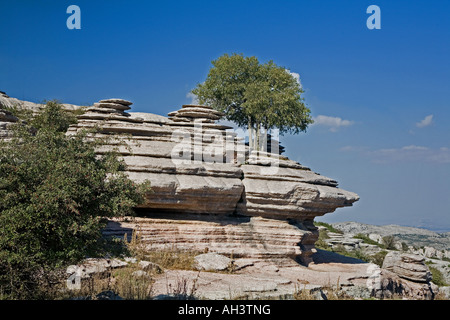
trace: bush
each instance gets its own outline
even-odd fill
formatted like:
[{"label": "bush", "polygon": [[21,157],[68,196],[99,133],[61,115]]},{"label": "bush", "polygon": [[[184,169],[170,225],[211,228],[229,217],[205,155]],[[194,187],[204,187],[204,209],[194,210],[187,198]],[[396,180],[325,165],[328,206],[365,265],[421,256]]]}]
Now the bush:
[{"label": "bush", "polygon": [[363,242],[369,244],[373,245],[380,246],[380,245],[377,241],[370,239],[367,235],[360,233],[359,233],[355,235],[354,238],[363,240]]},{"label": "bush", "polygon": [[38,114],[29,121],[32,127],[38,130],[49,130],[55,132],[66,132],[70,125],[76,123],[77,119],[74,113],[67,111],[63,110],[62,106],[55,100],[46,103],[43,111]]},{"label": "bush", "polygon": [[383,245],[385,249],[392,250],[397,250],[395,246],[395,244],[396,240],[394,236],[390,235],[388,236],[384,236],[382,239],[382,245]]},{"label": "bush", "polygon": [[445,278],[440,270],[435,267],[428,265],[430,271],[432,275],[432,280],[431,280],[435,285],[442,286],[447,286],[447,284],[445,280]]},{"label": "bush", "polygon": [[39,298],[39,283],[46,280],[51,271],[70,263],[75,263],[84,257],[98,254],[102,228],[106,225],[106,218],[134,213],[132,208],[143,201],[143,193],[149,189],[148,183],[138,186],[128,179],[124,172],[124,165],[112,151],[100,157],[94,151],[100,142],[87,141],[85,132],[69,137],[63,133],[73,119],[57,105],[49,103],[41,115],[32,120],[34,125],[39,124],[37,132],[27,125],[16,125],[13,140],[0,143],[0,292],[10,298]]}]

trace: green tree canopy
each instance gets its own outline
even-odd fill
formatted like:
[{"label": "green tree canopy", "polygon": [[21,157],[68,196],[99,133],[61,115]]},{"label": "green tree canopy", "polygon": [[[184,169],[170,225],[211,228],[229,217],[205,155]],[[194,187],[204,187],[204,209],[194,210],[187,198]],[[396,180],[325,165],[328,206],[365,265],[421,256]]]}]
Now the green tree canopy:
[{"label": "green tree canopy", "polygon": [[64,132],[73,118],[65,113],[59,105],[50,102],[41,114],[31,122],[39,125],[39,130],[32,130],[30,126],[18,124],[14,130],[15,134],[11,141],[0,141],[0,293],[15,298],[28,298],[35,292],[39,277],[47,270],[75,262],[87,256],[93,256],[98,252],[102,229],[106,223],[106,218],[132,213],[132,208],[143,202],[143,194],[150,189],[148,183],[138,186],[128,179],[124,171],[124,163],[118,159],[114,151],[100,156],[94,150],[102,142],[86,139],[86,132],[67,137]]},{"label": "green tree canopy", "polygon": [[256,57],[245,57],[241,54],[225,54],[212,62],[212,66],[204,83],[199,84],[192,91],[198,98],[200,103],[209,105],[215,109],[224,112],[227,119],[234,122],[240,127],[257,130],[261,127],[268,129],[278,128],[281,134],[286,133],[298,133],[306,130],[307,126],[313,122],[310,115],[310,110],[306,107],[302,95],[303,91],[298,81],[283,67],[277,66],[272,60],[262,65]]}]

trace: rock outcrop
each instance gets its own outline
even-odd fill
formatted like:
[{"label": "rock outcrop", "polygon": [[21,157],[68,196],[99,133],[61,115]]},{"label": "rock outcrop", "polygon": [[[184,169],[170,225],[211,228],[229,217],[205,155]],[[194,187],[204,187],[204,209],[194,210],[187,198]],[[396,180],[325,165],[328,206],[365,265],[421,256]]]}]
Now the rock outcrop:
[{"label": "rock outcrop", "polygon": [[[5,108],[14,108],[30,110],[34,113],[36,113],[43,109],[44,104],[35,103],[33,102],[25,101],[10,97],[4,92],[0,90],[0,108],[4,107]],[[82,108],[84,107],[76,105],[70,104],[64,104],[66,103],[62,104],[62,105],[65,110],[74,111]]]},{"label": "rock outcrop", "polygon": [[431,283],[431,274],[428,268],[424,262],[424,258],[418,255],[395,252],[391,251],[385,257],[381,271],[381,277],[380,288],[375,294],[376,297],[385,298],[389,298],[396,294],[403,297],[415,299],[424,299],[429,300],[433,299],[438,290],[437,286]]},{"label": "rock outcrop", "polygon": [[0,139],[8,139],[11,135],[10,128],[11,124],[19,121],[19,119],[12,114],[12,113],[7,110],[3,109],[0,105]]},{"label": "rock outcrop", "polygon": [[[280,154],[285,148],[273,143],[267,148],[268,152],[255,152],[246,145],[244,137],[240,137],[231,127],[217,123],[223,114],[207,106],[193,105],[183,105],[181,109],[169,113],[168,117],[147,113],[130,113],[132,102],[121,99],[105,99],[85,108],[85,112],[78,116],[78,123],[70,127],[67,134],[73,134],[81,130],[88,129],[91,138],[106,138],[106,143],[97,150],[98,154],[116,150],[127,166],[127,175],[137,183],[150,180],[152,188],[144,204],[137,208],[149,221],[133,227],[140,228],[152,248],[171,242],[184,249],[209,249],[213,252],[239,255],[243,257],[294,257],[306,262],[310,260],[318,234],[313,224],[313,218],[333,211],[340,207],[350,206],[359,199],[356,194],[338,188],[335,180],[320,175]],[[15,99],[1,93],[0,105],[22,107],[38,112],[42,105]],[[2,131],[5,123],[17,120],[12,115],[2,110],[0,122]],[[104,234],[119,235],[121,231],[114,227],[106,230]],[[77,110],[80,106],[64,105],[69,110]],[[132,228],[123,222],[122,229]],[[267,141],[277,142],[271,135]]]},{"label": "rock outcrop", "polygon": [[[151,181],[152,191],[139,209],[150,218],[149,223],[141,221],[141,232],[153,248],[172,242],[185,249],[209,249],[214,252],[247,256],[299,256],[304,262],[310,259],[318,233],[312,222],[315,217],[331,212],[340,207],[349,206],[359,198],[356,194],[337,188],[337,182],[329,178],[322,176],[276,152],[280,148],[269,148],[273,153],[251,151],[231,128],[214,122],[224,115],[208,106],[185,105],[179,110],[170,112],[168,117],[145,113],[128,113],[131,102],[120,99],[107,99],[96,103],[80,116],[78,124],[69,127],[68,135],[83,129],[98,128],[95,137],[114,137],[98,151],[99,155],[113,149],[118,151],[127,166],[127,175],[137,183],[147,180]],[[119,234],[118,229],[106,229],[105,234]],[[132,227],[123,222],[124,228]]]},{"label": "rock outcrop", "polygon": [[181,215],[153,213],[148,217],[138,217],[130,221],[115,220],[110,222],[104,232],[105,236],[113,236],[123,238],[126,233],[130,241],[133,230],[138,230],[142,242],[147,250],[164,250],[175,248],[182,250],[206,251],[243,258],[263,258],[275,260],[281,260],[289,257],[295,259],[299,257],[304,260],[309,259],[316,239],[315,227],[307,222],[290,221],[257,217],[244,217],[183,214]]},{"label": "rock outcrop", "polygon": [[386,256],[383,263],[383,268],[395,273],[400,277],[407,280],[415,282],[419,282],[428,283],[431,281],[431,274],[428,267],[425,263],[424,257],[418,255],[402,253],[402,254],[395,252],[390,251]]}]

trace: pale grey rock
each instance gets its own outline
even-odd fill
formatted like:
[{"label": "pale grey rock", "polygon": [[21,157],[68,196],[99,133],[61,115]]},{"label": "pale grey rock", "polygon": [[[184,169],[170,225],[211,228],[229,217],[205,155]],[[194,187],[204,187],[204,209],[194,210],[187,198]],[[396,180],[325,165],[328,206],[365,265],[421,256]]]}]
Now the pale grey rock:
[{"label": "pale grey rock", "polygon": [[225,256],[216,253],[207,253],[199,255],[194,258],[195,262],[195,267],[197,270],[214,271],[222,271],[226,270],[231,266],[232,260]]},{"label": "pale grey rock", "polygon": [[401,277],[396,273],[383,268],[381,271],[381,274],[379,286],[373,291],[373,296],[377,298],[393,298],[396,294],[396,296],[400,296],[406,299],[423,300],[433,300],[437,292],[437,288],[429,282],[421,282],[411,281]]},{"label": "pale grey rock", "polygon": [[127,262],[132,264],[137,263],[137,259],[133,257],[126,257],[123,259]]},{"label": "pale grey rock", "polygon": [[[0,95],[0,109],[3,105],[3,107],[15,107],[19,109],[23,109],[30,110],[34,113],[41,111],[45,104],[31,102],[29,101],[25,101],[10,97],[4,93]],[[62,105],[65,110],[73,111],[81,109],[85,107],[76,105],[64,103]]]},{"label": "pale grey rock", "polygon": [[113,99],[108,99],[100,100],[99,103],[111,103],[124,105],[128,106],[133,104],[133,103],[127,100],[121,99],[111,98]]},{"label": "pale grey rock", "polygon": [[[317,234],[312,222],[315,217],[334,211],[340,207],[350,206],[359,199],[357,194],[337,188],[337,181],[313,172],[300,164],[283,156],[276,156],[269,152],[249,153],[248,148],[244,148],[245,164],[226,156],[235,151],[219,140],[241,141],[236,135],[225,131],[230,127],[214,123],[214,120],[221,117],[221,113],[207,107],[192,105],[185,105],[179,110],[170,113],[169,118],[143,113],[126,113],[118,101],[103,100],[79,118],[78,124],[70,127],[67,134],[73,134],[79,130],[98,127],[100,131],[91,138],[115,136],[118,141],[111,141],[96,150],[100,154],[116,149],[127,165],[127,176],[138,184],[148,179],[151,183],[152,191],[146,198],[146,202],[137,208],[151,217],[158,213],[173,214],[169,219],[177,219],[176,215],[182,214],[219,215],[243,215],[249,217],[260,217],[285,221],[289,219],[294,221],[296,231],[289,230],[297,240],[296,244],[281,252],[292,256],[301,255],[303,261],[307,261],[312,252]],[[189,248],[198,234],[191,233],[179,239]],[[111,107],[118,109],[121,114],[103,112],[99,109]],[[238,242],[231,241],[224,244],[226,248],[225,252],[230,253],[231,243],[239,248]],[[226,234],[231,231],[221,226],[210,229]],[[249,254],[262,254],[260,249],[250,248]],[[183,134],[185,141],[174,138],[174,132]],[[183,158],[181,162],[173,160],[181,154]],[[269,256],[272,250],[269,246],[264,248]],[[267,233],[277,229],[263,228]],[[197,124],[199,120],[204,122],[200,128]],[[189,223],[193,228],[196,223]]]},{"label": "pale grey rock", "polygon": [[[123,238],[125,234],[130,235],[133,230],[139,230],[143,245],[150,250],[164,250],[174,247],[180,250],[203,252],[207,250],[237,259],[244,258],[251,259],[251,261],[243,262],[247,269],[255,258],[279,259],[284,258],[298,259],[302,262],[308,262],[314,252],[314,243],[318,237],[318,233],[312,223],[266,219],[259,217],[241,217],[206,215],[174,214],[168,213],[166,214],[153,214],[149,217],[137,217],[132,221],[122,221],[118,219],[110,221],[103,232],[105,236]],[[236,266],[241,266],[239,261]]]},{"label": "pale grey rock", "polygon": [[123,111],[131,109],[132,108],[127,105],[119,104],[118,103],[106,102],[97,102],[99,103],[94,103],[94,105],[93,106],[97,108],[106,108],[118,110]]},{"label": "pale grey rock", "polygon": [[390,271],[396,274],[400,277],[414,282],[431,282],[431,274],[423,256],[411,254],[402,253],[391,251],[386,256],[384,260],[382,268]]}]

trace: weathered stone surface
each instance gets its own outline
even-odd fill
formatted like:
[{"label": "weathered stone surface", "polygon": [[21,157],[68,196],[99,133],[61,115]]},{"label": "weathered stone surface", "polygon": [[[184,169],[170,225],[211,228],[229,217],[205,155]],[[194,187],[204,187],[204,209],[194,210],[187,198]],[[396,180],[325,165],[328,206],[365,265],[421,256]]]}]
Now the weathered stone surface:
[{"label": "weathered stone surface", "polygon": [[349,206],[360,198],[354,193],[336,188],[333,180],[325,178],[311,172],[303,170],[298,170],[294,174],[286,168],[273,168],[277,173],[270,175],[267,179],[261,174],[254,173],[263,170],[264,167],[249,165],[243,165],[242,168],[244,175],[245,198],[238,205],[238,212],[243,214],[279,218],[312,219],[316,216],[320,216],[328,212],[332,212],[339,207]]},{"label": "weathered stone surface", "polygon": [[424,262],[425,261],[424,257],[418,255],[402,253],[391,251],[386,256],[383,263],[383,269],[386,269],[396,274],[400,277],[414,282],[430,282],[431,278],[431,274],[428,267]]},{"label": "weathered stone surface", "polygon": [[134,218],[134,221],[122,221],[118,220],[110,221],[104,232],[104,236],[114,236],[122,238],[126,234],[130,237],[134,229],[141,235],[141,241],[148,250],[160,250],[174,247],[180,250],[186,250],[204,252],[204,250],[238,258],[255,258],[262,257],[276,259],[290,257],[306,263],[311,262],[311,255],[315,252],[314,243],[319,235],[311,222],[288,221],[269,219],[258,217],[230,217],[226,216],[177,214],[158,214],[154,213],[149,217]]},{"label": "weathered stone surface", "polygon": [[232,260],[226,256],[211,252],[212,253],[207,253],[199,255],[194,258],[195,262],[195,267],[197,270],[214,271],[221,271],[226,270],[231,267]]},{"label": "weathered stone surface", "polygon": [[98,103],[94,103],[94,107],[101,108],[107,108],[111,109],[120,110],[122,111],[131,109],[132,108],[127,105],[119,104],[118,103],[104,102],[100,102]]},{"label": "weathered stone surface", "polygon": [[[5,93],[0,93],[0,109],[3,105],[3,107],[15,107],[19,109],[25,109],[30,110],[35,113],[41,111],[44,106],[44,104],[35,103],[27,101],[25,101],[10,97]],[[81,106],[70,104],[63,103],[62,105],[64,109],[72,111],[78,110],[83,108],[83,106]]]},{"label": "weathered stone surface", "polygon": [[10,112],[4,109],[3,108],[1,104],[0,105],[0,139],[8,139],[10,138],[12,133],[10,129],[11,124],[15,123],[19,121],[20,120],[16,117]]},{"label": "weathered stone surface", "polygon": [[418,282],[406,280],[405,278],[401,277],[396,273],[390,271],[386,269],[381,270],[379,287],[374,291],[373,296],[380,298],[391,298],[395,296],[395,295],[403,297],[407,299],[424,300],[432,300],[435,296],[437,289],[434,285],[429,282]]},{"label": "weathered stone surface", "polygon": [[[106,152],[114,148],[123,158],[127,166],[127,175],[137,183],[149,180],[152,186],[152,193],[147,196],[146,203],[138,207],[151,217],[156,213],[181,214],[200,214],[229,216],[234,214],[280,220],[287,224],[287,219],[291,219],[297,223],[308,225],[307,231],[315,235],[304,238],[302,228],[295,227],[296,241],[288,251],[285,246],[280,252],[291,255],[302,255],[302,259],[307,260],[314,245],[316,232],[312,224],[314,217],[333,211],[339,207],[349,206],[360,198],[354,193],[339,189],[335,180],[317,174],[300,164],[285,157],[267,152],[249,152],[248,147],[242,145],[240,158],[237,157],[237,145],[243,141],[235,133],[224,131],[230,127],[220,125],[213,123],[223,115],[209,107],[194,105],[185,105],[179,110],[170,113],[169,118],[143,113],[125,113],[123,108],[119,108],[120,113],[108,113],[101,110],[120,105],[120,101],[107,99],[95,104],[83,115],[79,117],[79,123],[69,128],[69,135],[83,128],[99,127],[98,137],[106,137],[112,134],[125,135],[117,141],[112,141],[97,150],[99,154]],[[246,240],[218,242],[213,237],[206,242],[219,249],[213,251],[229,253],[232,247],[239,251],[243,251],[239,241]],[[199,227],[195,218],[193,223],[186,223],[194,230],[185,234],[177,233],[177,242],[191,248]],[[207,234],[215,232],[225,234],[245,229],[246,223],[236,222],[240,227],[232,231],[220,224],[203,231]],[[268,246],[264,247],[265,253],[250,246],[246,250],[250,256],[255,254],[278,255]],[[277,229],[263,228],[267,234]],[[246,231],[246,237],[250,237],[250,231]],[[179,219],[169,215],[168,219]],[[270,240],[272,236],[263,235]],[[155,232],[162,234],[157,228]],[[205,121],[200,125],[198,121]]]},{"label": "weathered stone surface", "polygon": [[104,276],[107,271],[112,269],[121,268],[127,266],[128,264],[127,262],[116,259],[114,259],[88,258],[83,261],[77,265],[71,265],[67,267],[66,272],[69,276],[75,274],[83,279],[89,278],[95,276],[99,277]]},{"label": "weathered stone surface", "polygon": [[122,99],[112,98],[113,99],[108,99],[100,100],[99,103],[111,103],[123,105],[127,105],[128,106],[133,104],[133,103],[127,100]]},{"label": "weathered stone surface", "polygon": [[[138,208],[151,218],[160,213],[169,214],[165,219],[176,221],[167,229],[176,232],[167,238],[158,227],[155,232],[168,242],[176,235],[176,241],[187,248],[200,247],[206,248],[205,243],[215,248],[218,253],[229,253],[233,250],[247,256],[300,256],[306,261],[311,253],[318,233],[312,223],[314,217],[330,212],[340,207],[349,206],[359,198],[356,194],[338,188],[335,180],[319,175],[298,163],[276,153],[264,152],[253,153],[234,132],[225,131],[231,127],[213,123],[224,115],[208,106],[187,105],[165,117],[144,113],[126,113],[132,102],[116,98],[102,100],[87,108],[85,113],[79,116],[78,124],[70,126],[67,135],[73,134],[82,129],[98,129],[89,138],[110,138],[106,144],[96,150],[99,154],[116,150],[126,163],[128,176],[137,183],[147,180],[151,182],[152,192],[147,195],[146,202]],[[202,227],[206,227],[204,243],[193,244]],[[213,222],[208,218],[204,219],[209,227],[197,223],[209,215],[218,215],[221,222]],[[189,215],[193,220],[182,225],[178,223],[180,214]],[[2,93],[1,101],[15,102]],[[180,233],[184,226],[189,226],[187,233]],[[0,130],[5,131],[5,125],[1,125]]]}]

